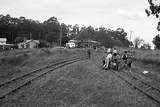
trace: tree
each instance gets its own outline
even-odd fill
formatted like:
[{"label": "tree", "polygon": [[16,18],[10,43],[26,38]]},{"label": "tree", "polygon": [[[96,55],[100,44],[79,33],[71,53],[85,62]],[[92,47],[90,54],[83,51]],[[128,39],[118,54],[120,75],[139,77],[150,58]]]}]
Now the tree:
[{"label": "tree", "polygon": [[58,43],[59,37],[60,36],[56,36],[58,35],[54,32],[50,32],[46,34],[46,41],[50,42],[50,43],[54,42]]},{"label": "tree", "polygon": [[128,47],[130,43],[127,38],[127,34],[124,30],[123,28],[119,28],[116,30],[115,31],[104,27],[95,28],[91,26],[86,27],[84,25],[80,28],[78,24],[71,26],[73,25],[67,25],[63,23],[60,26],[60,24],[56,17],[51,17],[47,20],[42,23],[39,22],[39,21],[31,19],[28,19],[22,16],[18,18],[11,17],[10,15],[2,15],[1,13],[0,18],[0,37],[5,38],[7,38],[7,42],[10,43],[17,43],[21,42],[25,39],[35,39],[40,40],[47,43],[49,42],[52,43],[54,42],[59,43],[60,37],[60,30],[62,27],[62,44],[65,44],[69,39],[73,39],[86,40],[86,39],[93,40],[100,42],[101,42],[101,44],[107,47],[119,46]]},{"label": "tree", "polygon": [[68,35],[70,39],[76,39],[77,37],[80,33],[80,29],[78,24],[73,25],[75,26],[69,25],[68,26]]},{"label": "tree", "polygon": [[50,17],[48,20],[44,21],[44,24],[57,24],[58,26],[59,23],[56,17],[52,16],[54,17]]},{"label": "tree", "polygon": [[153,41],[152,41],[155,46],[155,49],[160,49],[160,34],[157,35],[157,36],[153,38]]},{"label": "tree", "polygon": [[77,35],[78,34],[80,29],[79,30],[79,25],[77,24],[76,23],[73,27],[72,33],[76,34]]},{"label": "tree", "polygon": [[67,36],[69,32],[69,29],[67,25],[63,23],[61,24],[62,30],[62,36]]},{"label": "tree", "polygon": [[143,46],[142,44],[141,49],[147,49],[147,50],[151,49],[151,45],[148,43],[143,43]]},{"label": "tree", "polygon": [[[157,18],[159,18],[160,16],[160,1],[158,0],[148,0],[149,6],[149,8],[145,10],[145,11],[148,16],[152,15],[156,17]],[[160,31],[160,22],[158,22],[157,30]]]},{"label": "tree", "polygon": [[80,40],[87,39],[94,40],[95,32],[93,27],[91,26],[85,28],[81,28],[81,31],[78,36],[78,39],[82,39]]},{"label": "tree", "polygon": [[144,40],[138,37],[134,39],[134,44],[135,48],[138,48],[144,41]]},{"label": "tree", "polygon": [[130,42],[127,37],[127,33],[125,32],[123,28],[119,28],[113,33],[115,33],[115,37],[114,35],[115,40],[120,40],[121,41],[123,45],[121,46],[128,47],[130,46]]},{"label": "tree", "polygon": [[23,42],[25,38],[21,37],[16,37],[15,39],[15,43],[18,43]]},{"label": "tree", "polygon": [[69,37],[65,36],[63,37],[62,38],[62,44],[64,47],[67,42],[68,44],[69,39],[70,41]]},{"label": "tree", "polygon": [[60,33],[60,24],[57,19],[56,17],[52,17],[47,20],[43,22],[43,27],[45,35],[45,38],[47,38],[47,41],[50,42],[57,42],[58,44],[58,41]]}]

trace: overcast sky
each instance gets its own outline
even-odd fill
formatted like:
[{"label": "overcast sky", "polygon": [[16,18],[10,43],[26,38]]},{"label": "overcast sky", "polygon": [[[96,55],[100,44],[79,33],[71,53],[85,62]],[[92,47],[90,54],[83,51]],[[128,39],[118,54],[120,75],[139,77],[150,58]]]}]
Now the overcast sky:
[{"label": "overcast sky", "polygon": [[150,17],[148,18],[144,11],[148,6],[148,0],[0,0],[0,10],[1,14],[5,14],[3,15],[9,14],[14,17],[26,16],[24,17],[29,18],[36,20],[42,21],[46,20],[52,16],[53,16],[57,17],[60,22],[67,24],[72,24],[87,25],[85,26],[91,25],[95,27],[101,27],[101,26],[113,29],[114,30],[119,27],[123,27],[128,34],[128,37],[131,30],[134,31],[132,35],[132,41],[135,37],[139,37],[138,36],[142,38],[147,42],[151,42],[152,41],[154,36],[158,33],[156,30],[157,23],[157,19]]}]

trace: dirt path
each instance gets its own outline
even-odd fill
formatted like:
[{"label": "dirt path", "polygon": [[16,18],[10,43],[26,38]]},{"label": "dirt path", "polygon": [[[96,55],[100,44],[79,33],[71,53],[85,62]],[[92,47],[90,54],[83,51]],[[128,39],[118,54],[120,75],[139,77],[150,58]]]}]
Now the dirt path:
[{"label": "dirt path", "polygon": [[14,95],[10,95],[9,97],[4,100],[0,102],[0,106],[3,107],[158,107],[155,102],[153,102],[145,96],[137,91],[131,88],[125,83],[116,77],[112,72],[104,70],[101,69],[100,63],[100,59],[99,57],[95,55],[95,57],[91,59],[93,60],[79,62],[69,65],[57,70],[51,74],[39,79],[39,80],[32,83],[25,87]]}]

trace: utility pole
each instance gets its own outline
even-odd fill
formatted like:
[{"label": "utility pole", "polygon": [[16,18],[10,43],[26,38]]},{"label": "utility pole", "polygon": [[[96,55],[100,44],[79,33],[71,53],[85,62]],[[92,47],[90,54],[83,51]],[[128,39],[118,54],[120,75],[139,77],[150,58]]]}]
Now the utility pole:
[{"label": "utility pole", "polygon": [[[132,33],[135,32],[131,30],[130,33],[130,42],[133,42],[131,41],[132,37]],[[129,47],[130,51],[130,55],[132,55],[132,47],[131,46]],[[129,70],[131,73],[131,68]]]},{"label": "utility pole", "polygon": [[62,25],[60,23],[60,46],[62,46]]},{"label": "utility pole", "polygon": [[[133,42],[131,41],[132,37],[132,33],[135,32],[131,30],[130,33],[130,42]],[[132,47],[130,45],[130,51],[132,51]]]},{"label": "utility pole", "polygon": [[131,29],[130,34],[130,42],[131,40],[133,31]]},{"label": "utility pole", "polygon": [[29,33],[30,39],[31,41],[32,38],[32,33],[31,32]]}]

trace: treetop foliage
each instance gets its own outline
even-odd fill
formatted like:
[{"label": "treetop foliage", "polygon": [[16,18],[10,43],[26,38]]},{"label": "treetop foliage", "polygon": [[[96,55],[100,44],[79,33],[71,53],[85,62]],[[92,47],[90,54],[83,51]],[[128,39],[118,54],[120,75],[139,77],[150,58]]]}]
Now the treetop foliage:
[{"label": "treetop foliage", "polygon": [[[148,0],[149,6],[149,8],[145,10],[145,11],[147,15],[148,16],[152,15],[156,17],[157,18],[159,18],[160,16],[160,1],[158,0]],[[157,30],[160,31],[160,19],[157,26]]]},{"label": "treetop foliage", "polygon": [[2,15],[1,13],[0,18],[0,38],[7,38],[7,42],[10,43],[16,43],[21,42],[25,39],[35,39],[43,41],[47,41],[51,43],[54,42],[59,43],[60,37],[60,31],[62,31],[62,40],[63,46],[70,39],[84,40],[88,39],[97,41],[101,43],[102,45],[107,47],[118,46],[129,47],[132,43],[128,40],[127,35],[123,28],[117,28],[116,30],[112,30],[104,27],[95,28],[91,26],[85,27],[87,26],[82,26],[81,28],[78,24],[74,25],[67,25],[63,23],[60,24],[60,23],[56,17],[51,17],[43,22],[42,23],[36,20],[28,19],[22,16],[18,18],[11,17],[10,15]]},{"label": "treetop foliage", "polygon": [[160,49],[160,34],[157,34],[159,35],[155,35],[157,36],[153,38],[153,44],[155,45],[155,49]]},{"label": "treetop foliage", "polygon": [[148,7],[150,8],[145,10],[148,16],[152,15],[156,16],[157,19],[159,17],[160,9],[160,1],[156,0],[148,0],[149,5],[151,5]]},{"label": "treetop foliage", "polygon": [[[145,11],[148,16],[152,15],[156,17],[156,18],[160,18],[160,0],[148,0],[149,5],[149,9],[146,9]],[[152,41],[155,46],[155,49],[160,49],[160,38],[159,34],[157,35],[155,35],[157,36],[153,38],[153,41]],[[160,31],[160,19],[159,19],[157,27],[157,30]]]}]

